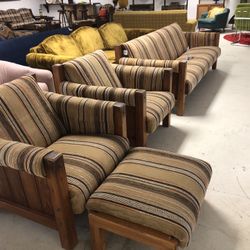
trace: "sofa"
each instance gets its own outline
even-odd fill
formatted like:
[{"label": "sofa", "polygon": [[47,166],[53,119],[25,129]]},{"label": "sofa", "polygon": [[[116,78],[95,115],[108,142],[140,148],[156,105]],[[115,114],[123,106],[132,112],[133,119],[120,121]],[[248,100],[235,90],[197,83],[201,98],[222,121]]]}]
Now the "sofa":
[{"label": "sofa", "polygon": [[61,28],[59,29],[55,29],[47,31],[37,33],[25,36],[19,37],[14,37],[11,39],[0,41],[0,60],[8,61],[11,62],[23,65],[27,65],[26,60],[26,56],[29,52],[30,48],[34,47],[42,41],[47,37],[56,34],[70,34],[70,32],[68,28]]},{"label": "sofa", "polygon": [[199,18],[198,23],[198,29],[204,28],[214,30],[223,29],[223,31],[224,31],[227,24],[228,18],[230,11],[230,9],[226,8],[219,8],[217,7],[212,9],[208,12],[202,13],[201,18]]},{"label": "sofa", "polygon": [[176,22],[180,25],[183,31],[195,31],[195,29],[197,22],[196,20],[187,20],[187,10],[165,10],[163,11],[117,11],[113,16],[114,22],[121,23],[124,28],[142,29],[143,30],[148,29],[155,30]]},{"label": "sofa", "polygon": [[37,69],[26,66],[21,65],[14,63],[0,60],[0,85],[18,78],[25,75],[35,75],[37,81],[40,88],[44,91],[48,91],[55,92],[54,82],[52,73],[50,71],[41,69]]},{"label": "sofa", "polygon": [[58,231],[63,249],[72,250],[77,244],[77,237],[74,214],[82,214],[87,207],[89,212],[91,236],[93,240],[92,250],[105,249],[100,233],[103,229],[132,238],[161,249],[168,249],[173,250],[180,246],[184,247],[189,244],[211,176],[212,170],[209,164],[201,160],[190,157],[148,148],[130,148],[126,135],[125,105],[121,103],[104,101],[61,95],[49,92],[42,92],[33,77],[25,76],[0,86],[0,156],[0,207],[54,229]]},{"label": "sofa", "polygon": [[221,51],[219,47],[219,33],[213,32],[183,32],[180,26],[176,23],[170,25],[153,32],[129,41],[120,45],[116,49],[116,62],[120,64],[146,66],[152,66],[169,68],[173,68],[173,92],[175,95],[178,115],[184,115],[185,100],[186,96],[190,95],[200,81],[206,74],[210,68],[216,69],[217,59],[220,55]]},{"label": "sofa", "polygon": [[102,100],[117,101],[125,103],[127,112],[127,134],[132,146],[145,146],[147,141],[147,136],[155,131],[162,121],[165,127],[170,126],[170,121],[171,111],[175,104],[174,96],[171,92],[172,88],[172,70],[152,67],[118,65],[112,64],[108,61],[103,51],[100,50],[62,64],[53,66],[53,73],[57,92],[68,95],[91,98]]}]

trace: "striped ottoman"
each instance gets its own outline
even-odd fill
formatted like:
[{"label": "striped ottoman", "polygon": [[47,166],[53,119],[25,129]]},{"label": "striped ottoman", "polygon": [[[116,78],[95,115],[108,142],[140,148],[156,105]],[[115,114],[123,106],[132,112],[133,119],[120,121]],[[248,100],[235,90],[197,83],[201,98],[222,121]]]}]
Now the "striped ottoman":
[{"label": "striped ottoman", "polygon": [[175,250],[178,246],[186,247],[190,241],[192,231],[197,223],[197,220],[202,202],[204,198],[211,176],[212,170],[209,164],[201,160],[190,157],[179,155],[163,151],[147,148],[134,148],[129,153],[100,187],[91,196],[87,204],[92,241],[92,250],[101,250],[105,249],[103,235],[103,231],[109,231],[123,236],[152,246],[158,249],[164,249]]}]

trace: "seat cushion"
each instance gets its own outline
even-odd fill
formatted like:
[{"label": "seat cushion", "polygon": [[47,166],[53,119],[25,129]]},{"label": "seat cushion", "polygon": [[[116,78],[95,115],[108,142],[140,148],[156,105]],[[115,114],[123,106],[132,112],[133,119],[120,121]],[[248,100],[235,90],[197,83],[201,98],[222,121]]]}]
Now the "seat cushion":
[{"label": "seat cushion", "polygon": [[99,86],[114,87],[122,87],[121,83],[116,74],[115,71],[108,60],[103,51],[99,50],[99,51],[94,52],[79,58],[64,63],[65,74],[67,81],[72,81],[76,83],[91,85]]},{"label": "seat cushion", "polygon": [[51,54],[64,56],[77,57],[82,56],[82,54],[74,39],[70,36],[66,35],[54,35],[47,38],[42,42],[42,46],[44,50],[47,54]]},{"label": "seat cushion", "polygon": [[26,76],[19,79],[13,80],[12,82],[3,84],[0,87],[0,137],[7,140],[18,141],[34,145],[35,146],[46,147],[57,140],[61,135],[65,133],[65,129],[59,119],[57,115],[33,77],[29,76]]},{"label": "seat cushion", "polygon": [[81,27],[71,33],[71,36],[79,46],[83,55],[96,51],[96,50],[100,50],[104,49],[104,45],[100,34],[98,30],[98,29],[86,26],[85,27]]},{"label": "seat cushion", "polygon": [[105,49],[114,49],[116,45],[117,46],[120,45],[123,43],[127,42],[128,40],[127,36],[121,24],[115,23],[106,23],[99,28],[99,33],[100,33],[103,40],[104,41]]},{"label": "seat cushion", "polygon": [[190,241],[191,232],[197,223],[197,219],[204,196],[211,177],[212,170],[209,164],[201,160],[175,154],[169,152],[156,150],[148,148],[136,148],[131,150],[127,156],[108,177],[105,181],[92,195],[87,204],[88,211],[95,211],[110,215],[121,219],[151,228],[171,236],[179,240],[181,248],[187,246]]},{"label": "seat cushion", "polygon": [[147,133],[151,133],[155,131],[158,126],[165,116],[170,113],[175,104],[175,99],[173,94],[169,92],[151,91],[147,91],[146,94],[146,127]]},{"label": "seat cushion", "polygon": [[113,170],[116,166],[124,157],[129,149],[129,145],[127,140],[121,137],[108,135],[104,136],[89,136],[74,135],[63,137],[47,148],[63,154],[68,183],[69,183],[69,190],[72,207],[75,214],[79,214],[84,211],[86,202],[89,197],[103,181]]},{"label": "seat cushion", "polygon": [[195,47],[188,50],[188,51],[178,58],[180,60],[185,60],[189,58],[187,65],[186,86],[185,92],[188,94],[192,92],[192,91],[198,83],[204,76],[208,71],[210,67],[214,64],[221,53],[221,49],[219,47],[213,46],[203,46],[201,47]]}]

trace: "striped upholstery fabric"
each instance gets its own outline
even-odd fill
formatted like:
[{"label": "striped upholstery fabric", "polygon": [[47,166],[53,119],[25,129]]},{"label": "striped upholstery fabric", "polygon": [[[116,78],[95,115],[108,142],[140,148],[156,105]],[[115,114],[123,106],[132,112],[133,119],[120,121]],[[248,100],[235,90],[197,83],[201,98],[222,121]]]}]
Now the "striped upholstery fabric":
[{"label": "striped upholstery fabric", "polygon": [[67,80],[83,84],[100,86],[113,87],[122,87],[122,86],[114,70],[111,65],[108,61],[103,51],[99,50],[97,51],[86,55],[80,58],[77,58],[69,62],[64,63],[65,75]]},{"label": "striped upholstery fabric", "polygon": [[63,153],[64,160],[68,183],[69,185],[70,198],[74,214],[79,214],[84,211],[86,202],[89,197],[103,181],[113,170],[116,166],[124,157],[129,149],[129,145],[127,140],[121,137],[115,136],[81,136],[78,135],[74,136],[66,136],[61,138],[55,143],[48,147],[48,149]]},{"label": "striped upholstery fabric", "polygon": [[35,21],[33,17],[30,9],[25,8],[22,8],[18,9],[18,14],[19,12],[24,22],[29,23],[31,23]]},{"label": "striped upholstery fabric", "polygon": [[202,46],[200,47],[195,47],[190,49],[180,57],[177,59],[182,60],[187,60],[185,59],[190,58],[187,62],[187,69],[186,80],[185,93],[188,94],[192,92],[192,91],[201,79],[205,76],[209,69],[216,61],[219,56],[220,56],[221,52],[220,48],[215,46]]},{"label": "striped upholstery fabric", "polygon": [[68,134],[115,134],[114,123],[114,118],[113,111],[115,102],[95,100],[93,99],[83,98],[68,96],[57,94],[50,92],[45,93],[48,100],[52,106],[63,123],[66,129]]},{"label": "striped upholstery fabric", "polygon": [[197,47],[200,46],[219,46],[219,39],[220,37],[218,32],[184,32],[185,37],[187,41],[189,48]]},{"label": "striped upholstery fabric", "polygon": [[123,57],[119,59],[119,64],[126,65],[143,66],[157,67],[172,68],[174,73],[179,71],[179,60],[159,60],[149,59],[145,59],[129,58]]},{"label": "striped upholstery fabric", "polygon": [[123,87],[126,88],[132,88],[143,89],[149,91],[162,91],[163,89],[164,77],[164,69],[155,67],[148,67],[136,66],[122,65],[112,64],[113,68],[114,68],[117,75],[120,80]]},{"label": "striped upholstery fabric", "polygon": [[144,59],[154,59],[173,60],[183,54],[187,49],[188,45],[185,37],[180,27],[177,23],[173,24],[165,27],[148,34],[132,40],[127,42],[122,45],[127,52],[129,57]]},{"label": "striped upholstery fabric", "polygon": [[44,156],[53,151],[45,148],[37,147],[28,144],[0,139],[0,166],[8,167],[11,168],[27,172],[28,173],[33,174],[40,177],[44,177],[45,176],[44,165],[43,160]]},{"label": "striped upholstery fabric", "polygon": [[91,98],[101,100],[113,101],[122,102],[130,106],[135,106],[135,94],[137,90],[135,89],[118,88],[99,86],[93,86],[68,82],[64,82],[60,85],[61,89],[60,92],[65,95],[67,95],[83,97]]},{"label": "striped upholstery fabric", "polygon": [[57,115],[44,95],[42,91],[32,76],[26,76],[0,86],[0,137],[4,139],[23,142],[36,146],[45,147],[56,141],[59,137],[65,133],[65,130]]},{"label": "striped upholstery fabric", "polygon": [[87,204],[88,211],[96,211],[151,228],[171,236],[179,240],[181,248],[187,246],[190,241],[191,232],[196,224],[202,202],[211,177],[212,170],[208,163],[200,160],[163,151],[156,150],[148,148],[135,148],[130,151],[126,158],[122,161],[105,181],[91,196]]},{"label": "striped upholstery fabric", "polygon": [[146,94],[146,129],[147,133],[152,133],[156,130],[160,123],[165,117],[166,115],[170,113],[173,108],[175,104],[175,98],[173,94],[169,92],[165,92],[161,91],[162,92],[154,91],[147,91]]}]

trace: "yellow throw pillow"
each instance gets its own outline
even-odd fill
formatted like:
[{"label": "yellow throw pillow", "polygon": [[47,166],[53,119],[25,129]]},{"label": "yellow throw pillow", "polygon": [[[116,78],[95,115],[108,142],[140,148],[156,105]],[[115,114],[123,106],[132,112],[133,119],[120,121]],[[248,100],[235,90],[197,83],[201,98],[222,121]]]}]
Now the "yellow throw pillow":
[{"label": "yellow throw pillow", "polygon": [[64,56],[77,57],[82,56],[82,54],[75,41],[70,36],[64,35],[54,35],[45,39],[41,44],[46,53],[49,54],[60,55]]},{"label": "yellow throw pillow", "polygon": [[208,12],[208,18],[215,18],[215,15],[223,13],[225,8],[217,7],[216,7],[212,9]]},{"label": "yellow throw pillow", "polygon": [[127,35],[126,34],[122,26],[123,25],[121,25],[117,23],[109,23],[102,25],[99,29],[99,31],[101,35],[105,45],[106,50],[107,49],[114,49],[114,47],[119,45],[128,41]]},{"label": "yellow throw pillow", "polygon": [[82,52],[83,55],[93,52],[97,50],[101,50],[104,49],[104,45],[101,37],[99,33],[98,29],[86,26],[85,27],[81,27],[74,31],[71,35],[71,36],[76,42],[80,48]]}]

